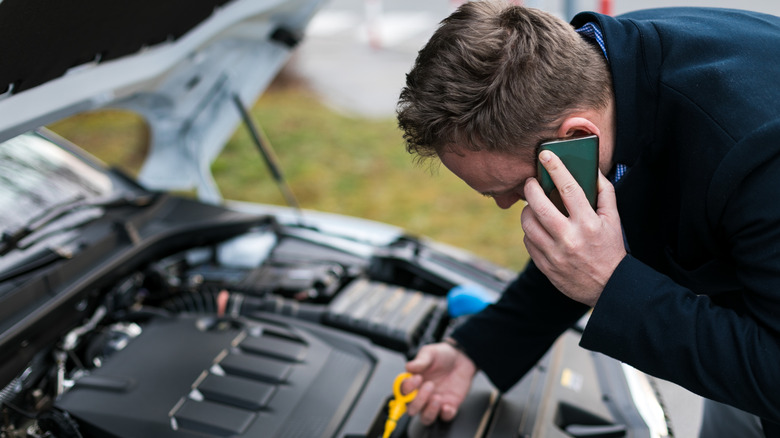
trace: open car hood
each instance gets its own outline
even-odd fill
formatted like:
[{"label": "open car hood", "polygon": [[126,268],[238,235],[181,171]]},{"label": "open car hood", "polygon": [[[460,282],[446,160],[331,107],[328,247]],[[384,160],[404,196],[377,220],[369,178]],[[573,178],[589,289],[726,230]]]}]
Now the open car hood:
[{"label": "open car hood", "polygon": [[140,182],[150,189],[171,190],[197,190],[201,199],[214,202],[221,199],[210,173],[210,165],[234,131],[241,116],[236,103],[250,104],[255,101],[285,63],[322,0],[191,0],[116,2],[90,0],[63,3],[38,0],[0,0],[0,107],[0,143],[19,134],[79,112],[109,107],[129,109],[145,116],[150,128],[150,152],[139,176]]}]

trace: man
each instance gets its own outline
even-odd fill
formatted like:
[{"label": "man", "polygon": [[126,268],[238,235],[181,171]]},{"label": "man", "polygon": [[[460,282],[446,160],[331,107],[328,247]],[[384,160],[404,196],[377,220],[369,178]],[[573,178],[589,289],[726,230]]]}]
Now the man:
[{"label": "man", "polygon": [[[702,436],[715,436],[712,426],[724,436],[774,436],[780,416],[780,189],[780,18],[744,11],[692,8],[646,10],[615,17],[591,13],[578,14],[570,25],[542,11],[485,1],[465,4],[446,19],[420,52],[399,100],[398,117],[409,151],[423,158],[438,157],[449,170],[502,208],[527,200],[520,219],[531,261],[499,301],[460,326],[446,342],[425,346],[406,368],[415,375],[404,383],[404,390],[420,389],[408,412],[426,423],[454,418],[477,369],[482,369],[501,391],[510,388],[534,365],[560,334],[593,308],[580,345],[616,358],[650,374],[677,383],[708,399]],[[593,211],[583,193],[556,155],[542,152],[538,157],[559,189],[570,216],[559,213],[536,181],[537,147],[542,140],[598,134],[600,146],[597,210]],[[740,432],[728,432],[733,417],[745,420]]]}]

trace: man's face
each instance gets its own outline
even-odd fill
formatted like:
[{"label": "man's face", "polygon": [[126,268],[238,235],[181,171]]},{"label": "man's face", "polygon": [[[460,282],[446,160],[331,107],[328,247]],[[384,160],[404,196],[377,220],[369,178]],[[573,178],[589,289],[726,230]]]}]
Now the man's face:
[{"label": "man's face", "polygon": [[440,155],[441,162],[452,172],[479,193],[492,198],[500,208],[507,209],[520,200],[524,200],[524,184],[527,179],[536,176],[536,166],[534,162],[512,155],[486,151],[472,151],[464,149],[460,149],[450,152],[446,152]]}]

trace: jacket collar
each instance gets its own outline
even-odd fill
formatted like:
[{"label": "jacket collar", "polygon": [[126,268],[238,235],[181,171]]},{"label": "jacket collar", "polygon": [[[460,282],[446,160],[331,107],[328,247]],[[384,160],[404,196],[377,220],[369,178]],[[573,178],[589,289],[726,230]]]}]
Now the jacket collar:
[{"label": "jacket collar", "polygon": [[591,21],[597,23],[603,34],[612,77],[615,96],[616,120],[616,135],[613,162],[625,164],[629,167],[634,164],[639,156],[654,140],[653,128],[657,110],[658,73],[661,61],[661,52],[657,33],[650,23],[625,18],[613,17],[592,12],[584,12],[575,16],[571,23],[576,29]]}]

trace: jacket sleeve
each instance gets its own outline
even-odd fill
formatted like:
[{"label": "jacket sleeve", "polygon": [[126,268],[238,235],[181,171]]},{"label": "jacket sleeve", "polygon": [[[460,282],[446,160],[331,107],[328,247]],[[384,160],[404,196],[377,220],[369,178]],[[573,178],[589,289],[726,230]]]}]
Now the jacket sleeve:
[{"label": "jacket sleeve", "polygon": [[470,318],[453,332],[452,336],[475,363],[486,374],[499,390],[506,391],[518,381],[547,351],[558,336],[575,323],[590,308],[568,298],[557,290],[538,269],[533,262],[529,262],[526,268],[513,283],[509,285],[497,302]]},{"label": "jacket sleeve", "polygon": [[779,140],[769,130],[758,133],[728,155],[713,179],[707,201],[708,222],[697,225],[707,228],[724,253],[718,255],[734,281],[728,287],[728,292],[684,287],[674,271],[664,275],[631,256],[624,258],[609,281],[593,311],[581,340],[582,347],[604,353],[650,374],[676,383],[702,396],[725,403],[774,421],[780,420],[780,189],[780,157],[768,146]]}]

